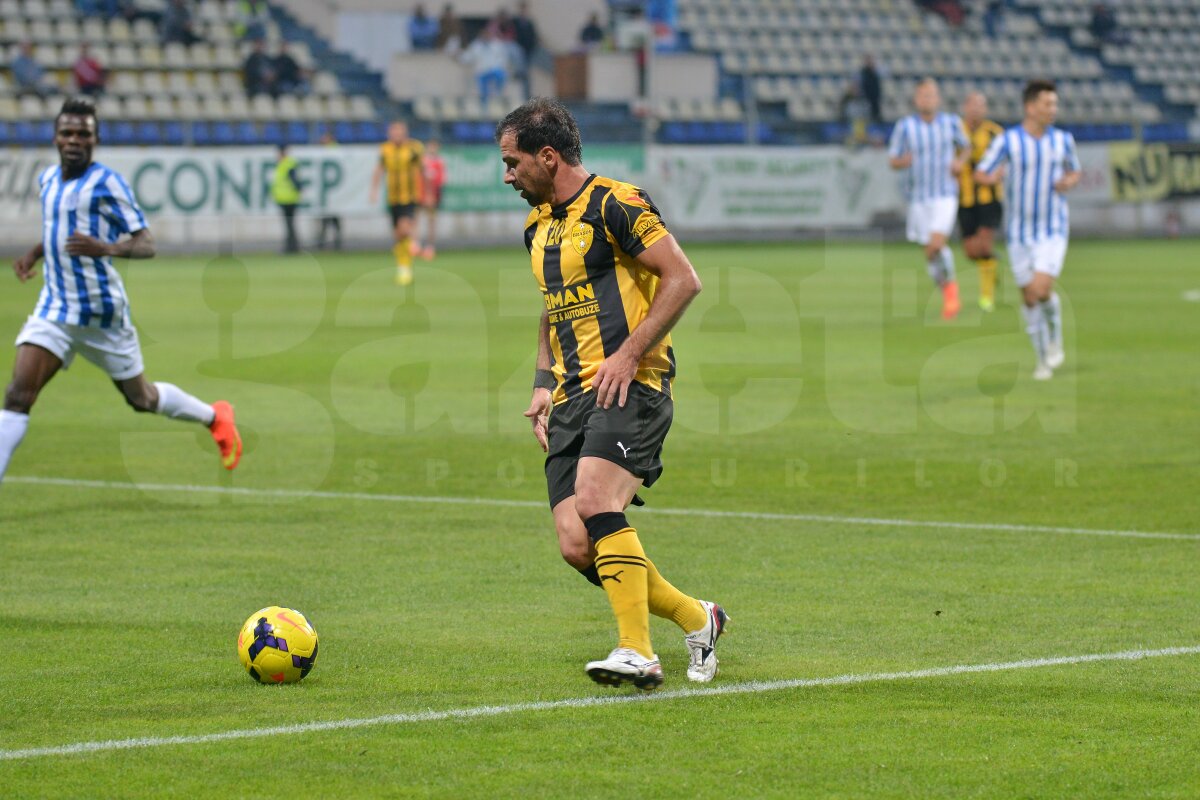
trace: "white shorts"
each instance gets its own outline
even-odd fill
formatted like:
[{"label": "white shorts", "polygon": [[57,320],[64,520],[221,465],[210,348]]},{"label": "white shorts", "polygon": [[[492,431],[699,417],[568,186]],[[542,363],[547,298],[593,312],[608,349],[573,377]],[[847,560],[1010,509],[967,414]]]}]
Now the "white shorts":
[{"label": "white shorts", "polygon": [[907,240],[926,246],[934,234],[940,234],[948,238],[953,231],[956,221],[959,200],[955,197],[944,197],[926,201],[914,202],[909,205],[907,219]]},{"label": "white shorts", "polygon": [[111,379],[119,381],[135,377],[145,370],[136,329],[131,326],[106,328],[67,325],[35,316],[29,316],[16,340],[15,345],[31,344],[41,347],[52,353],[62,361],[64,370],[69,367],[76,352],[106,372]]},{"label": "white shorts", "polygon": [[1008,253],[1014,279],[1019,287],[1024,288],[1033,281],[1035,272],[1047,274],[1056,279],[1060,276],[1065,258],[1068,242],[1065,237],[1058,237],[1027,244],[1008,242]]}]

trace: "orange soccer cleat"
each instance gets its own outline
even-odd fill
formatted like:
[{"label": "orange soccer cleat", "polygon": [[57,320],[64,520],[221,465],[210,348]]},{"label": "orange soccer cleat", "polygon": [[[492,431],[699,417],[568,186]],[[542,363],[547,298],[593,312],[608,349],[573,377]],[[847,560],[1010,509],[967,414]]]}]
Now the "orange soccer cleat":
[{"label": "orange soccer cleat", "polygon": [[958,287],[956,281],[951,281],[943,285],[942,289],[943,295],[943,304],[942,317],[946,320],[952,320],[957,316],[960,310],[960,305]]},{"label": "orange soccer cleat", "polygon": [[214,419],[209,428],[213,438],[220,450],[222,465],[228,470],[236,469],[242,453],[242,441],[237,429],[234,419],[234,410],[232,405],[226,401],[216,401],[212,406],[214,413]]}]

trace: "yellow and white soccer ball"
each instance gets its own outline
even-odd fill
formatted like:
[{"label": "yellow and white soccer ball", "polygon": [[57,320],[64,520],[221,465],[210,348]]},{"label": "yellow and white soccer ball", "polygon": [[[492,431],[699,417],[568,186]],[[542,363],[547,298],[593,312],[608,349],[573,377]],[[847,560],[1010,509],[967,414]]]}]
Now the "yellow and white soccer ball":
[{"label": "yellow and white soccer ball", "polygon": [[271,606],[257,611],[247,619],[238,635],[238,653],[240,661],[252,678],[261,683],[290,683],[299,681],[309,673],[314,665],[318,654],[318,634],[302,613],[293,609]]}]

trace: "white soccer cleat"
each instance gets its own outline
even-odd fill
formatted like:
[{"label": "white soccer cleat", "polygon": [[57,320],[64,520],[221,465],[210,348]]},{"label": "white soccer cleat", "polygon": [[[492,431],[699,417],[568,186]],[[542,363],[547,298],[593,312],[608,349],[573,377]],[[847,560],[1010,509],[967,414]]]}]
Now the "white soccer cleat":
[{"label": "white soccer cleat", "polygon": [[1033,373],[1033,379],[1039,381],[1045,381],[1050,380],[1053,376],[1053,371],[1049,364],[1045,362],[1039,362]]},{"label": "white soccer cleat", "polygon": [[718,661],[715,651],[717,641],[730,622],[730,618],[719,604],[700,600],[707,613],[707,621],[704,627],[685,636],[685,643],[689,650],[690,657],[686,676],[693,682],[711,682],[718,671]]},{"label": "white soccer cleat", "polygon": [[1063,346],[1061,342],[1052,342],[1047,346],[1046,365],[1052,369],[1057,369],[1062,366],[1065,361],[1065,354]]},{"label": "white soccer cleat", "polygon": [[630,648],[615,648],[606,659],[587,663],[585,668],[588,675],[596,682],[603,685],[616,686],[629,683],[645,691],[652,691],[663,684],[663,673],[657,656],[651,659],[646,658]]}]

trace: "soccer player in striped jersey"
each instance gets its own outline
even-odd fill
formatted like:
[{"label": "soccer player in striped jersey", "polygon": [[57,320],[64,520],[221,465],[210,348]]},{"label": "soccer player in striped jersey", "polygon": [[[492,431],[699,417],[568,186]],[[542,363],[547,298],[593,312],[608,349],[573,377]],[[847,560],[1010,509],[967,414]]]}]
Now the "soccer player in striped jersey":
[{"label": "soccer player in striped jersey", "polygon": [[953,254],[947,243],[954,226],[958,204],[958,183],[956,178],[961,171],[968,142],[961,119],[954,114],[940,112],[941,98],[937,82],[930,77],[919,82],[914,93],[915,113],[896,123],[889,143],[889,163],[894,170],[907,170],[905,182],[909,204],[907,223],[907,240],[923,246],[929,275],[943,293],[943,318],[949,320],[958,314],[960,307]]},{"label": "soccer player in striped jersey", "polygon": [[1023,93],[1024,121],[995,139],[976,170],[976,182],[994,186],[1002,180],[999,171],[1004,167],[1005,194],[1008,207],[1006,234],[1010,263],[1017,285],[1021,287],[1026,328],[1038,359],[1033,378],[1047,381],[1064,360],[1063,325],[1060,300],[1054,288],[1062,269],[1068,244],[1069,216],[1065,194],[1077,185],[1082,173],[1073,135],[1054,127],[1059,99],[1054,82],[1043,80],[1029,81]]},{"label": "soccer player in striped jersey", "polygon": [[393,228],[394,244],[393,251],[397,266],[396,283],[407,286],[413,282],[412,261],[414,252],[415,218],[423,199],[423,147],[421,142],[410,138],[407,123],[395,120],[388,128],[388,140],[380,145],[380,158],[372,177],[369,199],[373,206],[378,200],[380,182],[386,177],[386,193],[389,212]]},{"label": "soccer player in striped jersey", "polygon": [[996,272],[997,262],[994,252],[994,232],[1001,224],[1003,216],[1001,187],[994,185],[982,185],[975,182],[974,173],[994,139],[1003,133],[1003,128],[987,118],[988,108],[986,96],[980,91],[968,93],[962,104],[962,115],[970,144],[970,157],[960,176],[960,194],[958,220],[965,252],[978,265],[980,280],[979,306],[985,312],[991,312],[995,305]]},{"label": "soccer player in striped jersey", "polygon": [[146,259],[155,256],[155,243],[133,193],[122,176],[92,159],[99,125],[91,100],[68,99],[55,120],[55,141],[61,165],[49,167],[39,177],[43,218],[42,242],[14,261],[13,268],[22,284],[30,278],[38,261],[44,259],[44,285],[35,308],[16,339],[17,350],[12,381],[6,390],[0,418],[0,481],[28,428],[30,411],[43,388],[60,369],[66,369],[77,353],[104,370],[135,411],[154,413],[207,426],[219,448],[223,465],[231,470],[237,466],[242,448],[231,405],[223,400],[208,405],[170,383],[151,383],[144,377],[142,355],[121,278],[113,268],[111,257]]},{"label": "soccer player in striped jersey", "polygon": [[676,369],[669,332],[701,287],[696,273],[646,193],[630,184],[589,173],[581,162],[582,148],[577,123],[559,102],[538,97],[513,111],[497,126],[496,137],[505,167],[504,180],[533,207],[525,226],[525,241],[544,304],[540,320],[534,388],[526,415],[547,458],[545,466],[550,504],[563,558],[605,591],[617,621],[619,644],[606,658],[586,664],[586,673],[598,683],[653,689],[663,682],[662,670],[649,638],[649,613],[672,620],[683,630],[690,657],[688,679],[709,682],[717,672],[716,644],[729,618],[719,605],[685,595],[668,582],[649,559],[625,512],[641,486],[653,484],[662,472],[661,450],[672,419],[671,383]]}]

